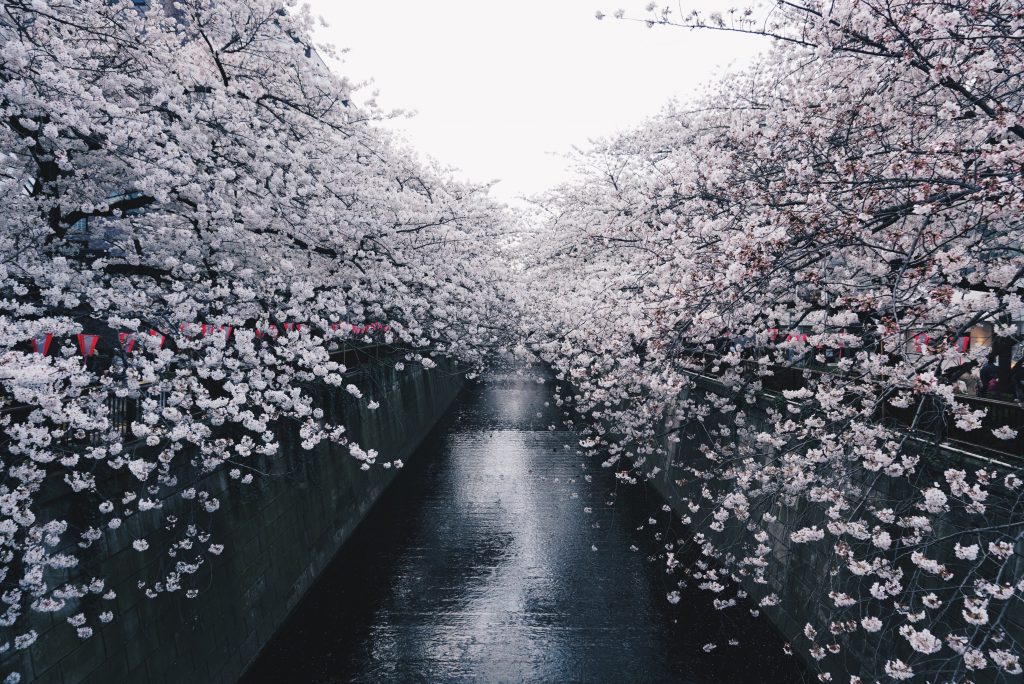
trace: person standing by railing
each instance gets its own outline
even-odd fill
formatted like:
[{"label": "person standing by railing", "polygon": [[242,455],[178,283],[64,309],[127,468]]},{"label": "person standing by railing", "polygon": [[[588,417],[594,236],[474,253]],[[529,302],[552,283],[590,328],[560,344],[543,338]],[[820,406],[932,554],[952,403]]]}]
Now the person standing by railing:
[{"label": "person standing by railing", "polygon": [[1024,404],[1024,356],[1016,362],[1011,371],[1011,379],[1015,400],[1020,404]]},{"label": "person standing by railing", "polygon": [[980,382],[978,388],[978,397],[987,397],[990,392],[994,392],[998,386],[998,376],[999,370],[994,361],[993,357],[989,356],[980,370]]}]

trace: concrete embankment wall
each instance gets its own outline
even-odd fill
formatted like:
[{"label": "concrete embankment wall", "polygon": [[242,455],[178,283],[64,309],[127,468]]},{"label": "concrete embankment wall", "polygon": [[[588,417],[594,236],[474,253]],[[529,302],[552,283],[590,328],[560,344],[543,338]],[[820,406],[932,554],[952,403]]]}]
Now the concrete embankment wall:
[{"label": "concrete embankment wall", "polygon": [[[140,580],[154,581],[174,566],[165,549],[181,536],[181,529],[165,530],[160,521],[180,503],[180,496],[167,497],[162,512],[136,513],[117,531],[106,531],[97,563],[80,568],[60,581],[82,582],[100,576],[117,592],[114,622],[96,626],[95,635],[82,642],[65,620],[97,597],[87,597],[55,614],[32,616],[39,638],[32,648],[0,654],[0,676],[19,670],[23,682],[235,682],[397,474],[378,465],[365,473],[343,447],[322,446],[310,452],[300,450],[293,430],[281,435],[282,454],[265,465],[270,471],[245,487],[221,471],[198,482],[183,480],[178,487],[199,486],[221,499],[221,509],[212,516],[213,543],[223,543],[226,551],[200,568],[201,594],[190,600],[179,592],[150,599],[135,587]],[[361,446],[378,450],[382,460],[407,459],[448,408],[463,385],[463,377],[453,365],[443,364],[429,371],[415,364],[398,374],[390,363],[361,367],[356,383],[382,405],[372,412],[343,391],[320,390],[319,400],[328,421],[342,423]],[[141,554],[131,549],[132,540],[142,537],[149,541],[150,550]],[[66,510],[70,503],[59,499],[48,504],[56,514]],[[192,514],[183,511],[179,526]]]},{"label": "concrete embankment wall", "polygon": [[[831,542],[824,548],[815,544],[794,544],[788,536],[795,528],[791,521],[806,511],[801,509],[781,511],[778,521],[765,527],[772,539],[767,545],[772,548],[765,586],[748,581],[744,587],[755,601],[770,592],[779,595],[779,605],[761,611],[786,640],[793,640],[795,654],[810,662],[807,650],[808,641],[799,636],[808,622],[825,627],[840,614],[834,608],[828,593],[833,589],[832,572],[837,569]],[[681,515],[689,515],[688,501],[703,503],[701,491],[703,483],[685,472],[684,467],[694,457],[706,432],[694,431],[679,442],[665,440],[660,444],[666,453],[654,462],[661,471],[649,481],[664,500]],[[943,472],[949,467],[973,472],[977,468],[994,468],[1005,474],[1012,467],[986,461],[977,456],[942,446],[927,449],[919,467],[922,482],[944,481]],[[845,648],[841,658],[853,670],[847,674],[866,674],[867,663],[878,664],[877,641],[863,638],[863,632],[855,631],[844,640]],[[866,500],[878,502],[907,495],[909,491],[904,481],[881,478],[868,480],[857,484],[864,488]],[[1007,614],[1003,627],[1019,643],[1024,642],[1024,611],[1018,602]],[[771,404],[779,411],[782,398],[763,396],[757,400],[762,411],[748,411],[748,420],[769,430],[766,408]],[[948,515],[935,521],[937,538],[971,526],[971,522],[960,517]],[[711,393],[727,397],[735,397],[731,389],[712,380],[698,379],[693,393],[699,395]],[[948,554],[935,558],[957,572],[962,572],[964,563]],[[821,515],[815,519],[802,519],[797,527],[812,524],[822,527],[827,521]],[[1018,545],[1017,562],[1024,565],[1024,549]],[[729,536],[743,533],[728,527],[721,535]],[[990,500],[992,508],[1002,508],[1006,503]],[[991,680],[987,672],[975,679],[980,682]],[[714,415],[705,422],[715,424]],[[996,518],[995,523],[1007,522]]]}]

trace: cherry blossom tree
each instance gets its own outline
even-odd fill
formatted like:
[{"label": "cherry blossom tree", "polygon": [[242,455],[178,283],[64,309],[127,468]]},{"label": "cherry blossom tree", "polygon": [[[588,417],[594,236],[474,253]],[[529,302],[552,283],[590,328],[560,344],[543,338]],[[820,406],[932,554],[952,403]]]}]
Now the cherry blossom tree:
[{"label": "cherry blossom tree", "polygon": [[[773,38],[770,52],[748,71],[725,79],[690,106],[672,108],[633,131],[599,143],[579,160],[582,179],[539,199],[524,281],[535,286],[536,322],[525,331],[528,347],[553,366],[565,384],[557,398],[585,434],[581,444],[627,483],[657,478],[676,489],[688,531],[666,546],[666,571],[713,592],[717,607],[732,608],[750,593],[761,609],[781,611],[777,572],[806,573],[816,586],[804,633],[789,635],[818,668],[821,679],[955,681],[977,677],[1006,681],[1019,677],[1021,594],[1024,589],[1019,553],[1024,536],[1020,476],[1005,460],[954,454],[943,444],[952,431],[1017,445],[1022,425],[1001,422],[968,396],[968,381],[989,355],[1001,356],[1003,389],[1011,389],[1009,358],[1022,316],[1022,83],[1021,8],[1011,2],[845,2],[781,2],[724,16],[682,15],[653,4],[637,18],[650,24],[750,32]],[[995,330],[992,346],[966,349],[962,340],[983,323]]]},{"label": "cherry blossom tree", "polygon": [[[514,217],[479,187],[453,181],[446,171],[418,157],[375,124],[384,114],[355,100],[354,86],[326,67],[309,39],[313,18],[293,2],[272,0],[183,0],[139,6],[132,1],[10,0],[0,12],[0,201],[5,213],[0,239],[0,573],[3,648],[24,649],[34,643],[33,613],[56,613],[87,639],[97,624],[113,619],[111,586],[76,571],[105,535],[131,517],[173,503],[195,511],[188,520],[167,514],[161,523],[180,537],[170,548],[152,548],[144,536],[132,542],[139,554],[168,554],[176,560],[163,575],[139,587],[151,596],[172,591],[195,596],[203,563],[224,548],[210,533],[209,519],[222,502],[194,482],[221,469],[245,485],[258,476],[260,462],[279,453],[279,425],[294,422],[306,450],[326,440],[346,444],[365,469],[389,459],[346,439],[345,426],[328,423],[309,386],[342,387],[372,410],[384,399],[349,381],[338,345],[383,344],[405,355],[396,361],[433,367],[435,355],[455,359],[469,368],[504,344],[510,307],[503,251]],[[52,516],[43,503],[70,494],[75,502],[67,518]],[[140,408],[121,430],[113,406],[128,399]],[[91,611],[81,608],[92,594],[107,600]],[[97,334],[103,358],[93,354]]]}]

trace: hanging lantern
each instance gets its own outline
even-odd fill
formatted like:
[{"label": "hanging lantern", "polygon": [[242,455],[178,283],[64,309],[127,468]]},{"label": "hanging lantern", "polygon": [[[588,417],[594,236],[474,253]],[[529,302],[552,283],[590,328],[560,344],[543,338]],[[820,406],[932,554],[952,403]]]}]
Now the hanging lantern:
[{"label": "hanging lantern", "polygon": [[119,339],[122,349],[125,354],[130,354],[133,350],[137,339],[134,333],[121,332],[119,335]]},{"label": "hanging lantern", "polygon": [[98,335],[86,334],[78,334],[77,339],[80,352],[84,358],[89,358],[95,353],[99,337]]},{"label": "hanging lantern", "polygon": [[34,337],[32,341],[33,352],[42,356],[46,356],[52,341],[53,336],[52,333],[47,333]]},{"label": "hanging lantern", "polygon": [[276,338],[280,332],[275,324],[270,324],[264,328],[257,327],[255,331],[256,337],[261,339],[265,336],[268,336],[272,338]]},{"label": "hanging lantern", "polygon": [[232,326],[217,326],[210,324],[201,324],[201,334],[203,337],[217,333],[223,333],[226,339],[230,338],[233,329]]},{"label": "hanging lantern", "polygon": [[158,343],[158,348],[162,349],[165,342],[166,336],[153,329],[149,329],[148,333],[151,338],[156,338]]}]

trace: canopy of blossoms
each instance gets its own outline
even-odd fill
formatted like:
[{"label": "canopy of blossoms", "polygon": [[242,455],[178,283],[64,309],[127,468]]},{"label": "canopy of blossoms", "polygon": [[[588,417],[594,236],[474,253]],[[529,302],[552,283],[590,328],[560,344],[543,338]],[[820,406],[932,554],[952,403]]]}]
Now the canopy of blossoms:
[{"label": "canopy of blossoms", "polygon": [[[1019,340],[1024,264],[1022,162],[1024,158],[1024,9],[1019,4],[980,0],[935,3],[844,1],[778,2],[767,12],[678,16],[651,4],[641,22],[760,33],[774,38],[772,50],[746,72],[726,79],[690,108],[677,107],[579,157],[581,179],[542,198],[523,276],[536,307],[525,345],[554,367],[565,384],[558,398],[586,433],[581,444],[627,482],[659,477],[688,486],[687,547],[666,546],[666,570],[709,590],[724,610],[754,587],[761,608],[772,611],[780,599],[767,588],[774,564],[805,544],[820,558],[818,619],[790,639],[818,666],[821,679],[955,681],[981,676],[1006,682],[1020,676],[1021,546],[1024,536],[1020,479],[1004,461],[949,457],[937,446],[951,430],[1016,444],[1024,425],[1000,423],[968,396],[968,381],[989,354],[999,357],[1000,381],[1008,384],[1010,351]],[[767,389],[792,367],[801,381],[776,394]],[[964,342],[979,325],[993,332],[988,347]],[[682,439],[689,445],[668,465],[663,454]]]},{"label": "canopy of blossoms", "polygon": [[[486,196],[486,188],[457,183],[372,125],[382,114],[352,101],[353,85],[328,70],[310,44],[311,17],[294,3],[277,0],[189,0],[161,3],[5,0],[0,15],[0,316],[0,604],[1,650],[28,648],[38,636],[29,621],[32,613],[65,613],[87,594],[114,598],[103,578],[68,579],[105,533],[139,511],[159,510],[170,497],[196,514],[163,522],[182,536],[172,549],[150,549],[145,538],[134,541],[138,553],[168,553],[177,559],[165,576],[139,590],[195,594],[195,575],[205,559],[223,549],[209,534],[209,518],[221,503],[208,492],[177,485],[222,468],[244,484],[253,480],[252,459],[274,457],[279,447],[275,425],[293,420],[307,450],[326,439],[346,445],[345,426],[328,424],[304,387],[314,383],[343,387],[373,410],[379,402],[346,379],[344,364],[331,353],[340,343],[390,345],[406,355],[397,362],[431,366],[440,354],[471,367],[504,341],[498,333],[510,311],[500,265],[511,214]],[[42,501],[71,494],[84,525],[42,515]],[[67,621],[86,639],[98,622],[113,619],[109,601],[94,612],[75,612]],[[111,400],[137,399],[140,417],[121,431],[112,425]],[[369,468],[379,456],[352,443],[351,453]]]},{"label": "canopy of blossoms", "polygon": [[[1008,680],[1020,676],[1022,481],[999,456],[951,458],[942,443],[951,430],[1019,446],[1023,425],[1000,422],[968,394],[970,380],[989,354],[999,358],[999,387],[1012,385],[1009,363],[1022,317],[1023,8],[1007,2],[779,2],[768,12],[678,16],[653,4],[641,22],[766,34],[776,47],[750,70],[723,81],[693,107],[677,107],[580,157],[581,180],[540,198],[534,231],[520,239],[517,218],[479,188],[454,181],[372,125],[383,114],[354,100],[352,85],[326,68],[310,43],[310,15],[282,0],[183,0],[161,3],[3,0],[0,35],[0,558],[0,650],[31,647],[39,614],[56,614],[87,640],[97,624],[116,618],[106,580],[74,573],[129,517],[173,503],[195,514],[162,523],[180,537],[169,550],[133,540],[139,554],[170,553],[177,561],[140,592],[194,594],[202,563],[223,551],[208,522],[222,503],[202,488],[180,486],[218,470],[247,485],[259,460],[279,454],[278,425],[296,422],[303,447],[339,442],[365,467],[400,465],[347,440],[345,426],[328,423],[307,388],[314,384],[341,387],[372,410],[379,400],[350,380],[336,350],[344,344],[385,345],[399,351],[396,368],[442,356],[475,366],[504,345],[525,308],[522,345],[555,368],[582,442],[626,483],[661,477],[686,485],[685,541],[666,545],[665,571],[710,591],[721,609],[736,608],[749,593],[764,611],[779,608],[768,578],[792,549],[812,548],[821,562],[815,619],[791,639],[819,667],[820,679]],[[110,406],[122,398],[139,402],[138,418],[119,429]],[[61,496],[74,499],[67,519],[46,514],[44,504]],[[992,333],[988,347],[963,341],[981,326]],[[795,367],[798,381],[773,390]]]}]

